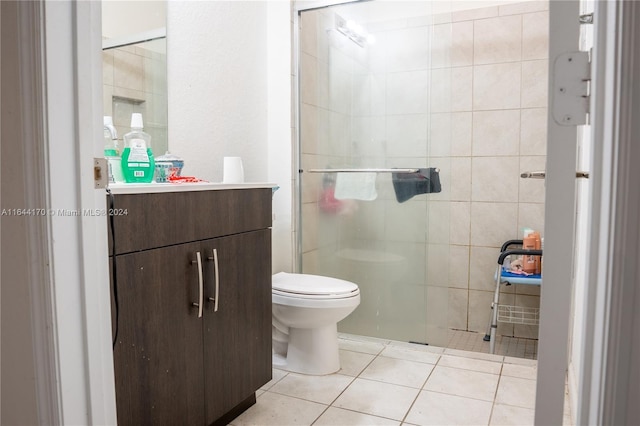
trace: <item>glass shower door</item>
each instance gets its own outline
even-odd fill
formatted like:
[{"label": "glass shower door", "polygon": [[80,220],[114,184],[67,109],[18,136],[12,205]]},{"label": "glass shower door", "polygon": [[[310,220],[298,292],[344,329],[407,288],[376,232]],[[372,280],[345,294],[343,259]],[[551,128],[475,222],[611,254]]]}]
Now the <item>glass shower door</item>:
[{"label": "glass shower door", "polygon": [[300,243],[302,272],[341,278],[357,283],[361,292],[361,305],[337,326],[341,332],[443,346],[447,344],[448,288],[450,267],[448,177],[450,161],[447,138],[434,138],[441,126],[437,113],[446,101],[437,87],[441,82],[434,70],[431,17],[428,3],[395,2],[392,10],[386,2],[363,2],[305,11],[300,14],[299,88],[300,138]]}]

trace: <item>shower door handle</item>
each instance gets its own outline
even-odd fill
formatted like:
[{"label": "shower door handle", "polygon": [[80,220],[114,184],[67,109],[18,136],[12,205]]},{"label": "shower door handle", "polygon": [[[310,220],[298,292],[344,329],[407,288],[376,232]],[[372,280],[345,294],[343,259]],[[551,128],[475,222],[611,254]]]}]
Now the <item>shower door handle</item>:
[{"label": "shower door handle", "polygon": [[546,173],[545,171],[532,171],[530,172],[525,172],[521,173],[520,177],[522,178],[541,179],[545,179]]},{"label": "shower door handle", "polygon": [[[520,177],[523,178],[541,179],[545,179],[546,175],[545,171],[533,171],[531,172],[525,172],[521,173]],[[576,178],[589,178],[589,172],[581,171],[577,171],[576,174]]]}]

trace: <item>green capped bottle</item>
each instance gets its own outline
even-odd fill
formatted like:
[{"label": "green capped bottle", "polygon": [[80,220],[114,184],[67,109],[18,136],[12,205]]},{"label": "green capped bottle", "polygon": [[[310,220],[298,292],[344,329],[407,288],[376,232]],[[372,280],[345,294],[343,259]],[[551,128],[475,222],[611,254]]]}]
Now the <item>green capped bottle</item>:
[{"label": "green capped bottle", "polygon": [[141,113],[133,113],[131,119],[131,131],[123,136],[125,147],[122,156],[122,167],[124,178],[126,183],[149,183],[153,180],[155,168],[155,163],[150,144],[151,136],[143,131],[143,121]]}]

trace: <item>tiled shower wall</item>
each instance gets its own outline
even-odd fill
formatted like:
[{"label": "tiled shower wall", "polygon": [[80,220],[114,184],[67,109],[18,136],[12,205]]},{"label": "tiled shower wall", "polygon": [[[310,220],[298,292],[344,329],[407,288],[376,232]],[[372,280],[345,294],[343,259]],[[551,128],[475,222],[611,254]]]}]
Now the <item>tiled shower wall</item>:
[{"label": "tiled shower wall", "polygon": [[[114,124],[118,132],[119,146],[123,149],[122,136],[130,131],[131,114],[135,112],[142,113],[144,124],[144,130],[152,136],[151,144],[154,155],[158,156],[165,153],[168,145],[167,138],[167,97],[166,54],[145,48],[140,45],[133,45],[103,51],[103,107],[104,115],[108,115],[113,117]],[[164,44],[164,40],[151,42]]]},{"label": "tiled shower wall", "polygon": [[[435,17],[433,54],[434,64],[432,86],[436,91],[432,97],[431,128],[431,150],[433,162],[440,156],[445,162],[450,159],[450,209],[449,328],[482,332],[486,330],[495,283],[493,279],[499,248],[504,241],[522,237],[522,229],[527,227],[542,231],[544,226],[544,181],[519,179],[520,172],[545,169],[546,140],[548,43],[548,2],[527,2],[459,12]],[[539,307],[539,288],[523,286],[503,287],[500,303],[528,307]],[[505,335],[537,338],[537,327],[499,323],[498,333]],[[441,91],[451,95],[441,97],[445,102],[437,102]]]},{"label": "tiled shower wall", "polygon": [[[336,33],[330,8],[301,15],[301,98],[302,168],[344,165],[356,167],[440,167],[443,185],[443,193],[417,197],[401,205],[395,201],[389,175],[377,175],[378,199],[374,202],[358,202],[357,214],[340,216],[324,214],[318,203],[325,176],[305,174],[303,180],[303,255],[305,272],[323,272],[322,257],[345,245],[385,250],[409,259],[409,266],[402,279],[389,285],[398,293],[406,293],[403,309],[411,310],[411,303],[426,296],[426,312],[415,312],[415,320],[438,324],[444,313],[449,327],[462,330],[485,331],[494,284],[493,275],[499,247],[505,240],[518,237],[523,227],[543,229],[544,182],[519,180],[519,171],[544,169],[545,157],[547,37],[547,2],[531,2],[449,13],[371,24],[366,28],[377,37],[376,44],[363,49]],[[504,288],[501,303],[538,307],[539,293],[535,288]],[[500,334],[537,337],[536,327],[500,324]],[[363,280],[374,281],[377,274],[368,273]]]}]

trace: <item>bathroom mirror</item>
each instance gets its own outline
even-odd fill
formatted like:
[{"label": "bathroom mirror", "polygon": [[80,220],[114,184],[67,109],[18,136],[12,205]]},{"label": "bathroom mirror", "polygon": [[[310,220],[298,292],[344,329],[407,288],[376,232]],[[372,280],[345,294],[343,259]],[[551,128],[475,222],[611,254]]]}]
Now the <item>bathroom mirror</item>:
[{"label": "bathroom mirror", "polygon": [[167,84],[166,23],[166,1],[132,1],[102,0],[103,73],[103,115],[112,117],[118,134],[119,146],[123,148],[122,136],[130,130],[131,114],[135,112],[143,114],[144,130],[152,136],[151,147],[156,156],[164,154],[167,150]]}]

